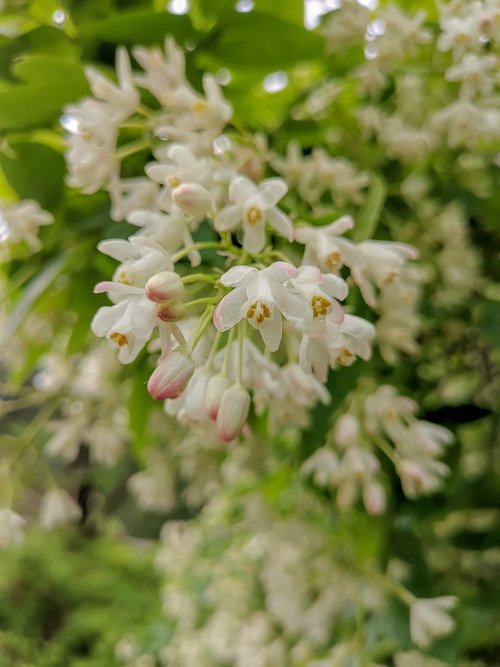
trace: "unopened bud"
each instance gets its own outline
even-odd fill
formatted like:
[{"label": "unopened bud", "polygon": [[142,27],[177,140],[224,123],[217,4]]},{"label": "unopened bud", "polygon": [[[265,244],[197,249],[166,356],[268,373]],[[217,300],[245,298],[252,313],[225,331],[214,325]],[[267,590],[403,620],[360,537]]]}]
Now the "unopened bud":
[{"label": "unopened bud", "polygon": [[225,375],[220,373],[210,378],[207,387],[205,399],[205,407],[210,419],[215,420],[217,417],[222,396],[229,386],[230,382],[229,378]]},{"label": "unopened bud", "polygon": [[159,303],[165,302],[179,297],[183,291],[184,287],[181,278],[177,273],[170,271],[163,271],[151,277],[147,282],[145,288],[145,293],[148,299],[154,302]]},{"label": "unopened bud", "polygon": [[201,185],[194,183],[187,183],[178,187],[172,191],[172,197],[176,205],[186,214],[198,219],[204,217],[212,207],[212,199],[210,193]]},{"label": "unopened bud", "polygon": [[248,392],[242,385],[237,383],[225,390],[221,399],[216,421],[217,431],[219,436],[223,441],[228,442],[237,437],[240,433],[247,420],[250,404],[250,396]]},{"label": "unopened bud", "polygon": [[334,439],[337,444],[343,447],[347,447],[351,445],[356,445],[359,431],[359,420],[354,415],[348,414],[344,414],[336,422],[334,430]]},{"label": "unopened bud", "polygon": [[378,482],[368,481],[363,488],[363,502],[368,513],[372,515],[380,515],[384,513],[386,506],[386,498],[384,489]]},{"label": "unopened bud", "polygon": [[167,323],[171,322],[175,322],[183,318],[186,310],[186,306],[181,302],[159,303],[156,309],[156,314],[158,318]]},{"label": "unopened bud", "polygon": [[183,391],[188,383],[194,372],[195,366],[191,357],[185,353],[179,350],[175,350],[162,360],[152,374],[148,382],[148,391],[154,400],[164,400],[170,398],[177,398]]}]

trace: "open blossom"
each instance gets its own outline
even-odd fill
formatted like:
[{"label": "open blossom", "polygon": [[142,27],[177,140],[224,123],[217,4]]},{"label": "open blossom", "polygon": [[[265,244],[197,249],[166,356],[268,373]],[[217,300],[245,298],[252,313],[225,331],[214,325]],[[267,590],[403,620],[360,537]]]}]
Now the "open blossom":
[{"label": "open blossom", "polygon": [[302,320],[311,316],[312,308],[303,296],[292,291],[284,285],[289,279],[298,276],[298,269],[284,262],[276,262],[265,269],[260,270],[247,266],[233,267],[220,278],[222,285],[235,288],[220,301],[213,318],[216,328],[222,331],[226,331],[245,318],[255,328],[259,330],[266,345],[272,351],[276,351],[280,344],[282,333],[282,314],[289,320]]},{"label": "open blossom", "polygon": [[265,225],[268,224],[280,235],[292,241],[293,235],[293,227],[288,217],[277,208],[276,204],[287,193],[287,185],[282,179],[276,178],[266,179],[257,186],[251,181],[245,177],[240,176],[232,181],[229,190],[229,198],[234,203],[218,212],[214,220],[215,228],[220,232],[233,230],[241,224],[243,228],[243,246],[249,253],[257,253],[261,251],[266,241]]},{"label": "open blossom", "polygon": [[154,275],[165,270],[171,270],[173,266],[170,254],[159,244],[152,239],[139,236],[133,236],[128,239],[110,239],[100,242],[97,247],[99,251],[121,262],[115,271],[112,279],[116,282],[134,286],[142,286]]},{"label": "open blossom", "polygon": [[50,213],[42,209],[36,201],[30,200],[23,200],[16,203],[10,203],[0,202],[0,245],[5,243],[12,244],[25,242],[33,252],[39,250],[41,246],[38,236],[39,228],[52,223],[54,219]]},{"label": "open blossom", "polygon": [[418,645],[422,647],[427,647],[434,640],[450,633],[455,628],[455,622],[448,612],[455,606],[456,598],[452,596],[444,596],[440,597],[427,599],[419,599],[414,602],[410,609],[410,632],[412,640]]},{"label": "open blossom", "polygon": [[305,245],[303,264],[318,264],[323,271],[334,272],[339,270],[351,255],[353,243],[340,237],[354,226],[354,221],[352,217],[346,215],[327,225],[319,227],[301,227],[296,230],[295,239],[300,243]]},{"label": "open blossom", "polygon": [[41,500],[40,511],[40,522],[43,528],[50,529],[56,526],[70,523],[78,521],[82,515],[82,511],[80,507],[72,497],[63,489],[55,489],[46,493]]},{"label": "open blossom", "polygon": [[10,545],[21,544],[24,540],[24,535],[26,520],[21,516],[19,514],[8,508],[0,508],[0,549],[9,547]]},{"label": "open blossom", "polygon": [[135,359],[151,336],[153,330],[158,323],[156,315],[156,304],[147,298],[144,288],[131,286],[120,283],[108,282],[101,282],[93,289],[97,293],[108,292],[113,301],[115,301],[114,305],[100,308],[91,322],[91,328],[95,335],[106,338],[119,348],[119,360],[123,363],[130,363]]}]

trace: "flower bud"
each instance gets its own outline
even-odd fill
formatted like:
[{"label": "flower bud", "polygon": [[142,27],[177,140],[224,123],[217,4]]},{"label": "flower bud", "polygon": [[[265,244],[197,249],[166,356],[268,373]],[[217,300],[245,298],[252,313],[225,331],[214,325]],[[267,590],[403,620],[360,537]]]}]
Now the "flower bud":
[{"label": "flower bud", "polygon": [[177,273],[170,271],[163,271],[151,277],[147,282],[145,286],[145,293],[148,299],[154,302],[159,303],[165,302],[179,297],[183,291],[184,287],[180,277]]},{"label": "flower bud", "polygon": [[237,383],[225,390],[221,399],[216,421],[218,435],[223,441],[228,442],[237,437],[240,433],[247,420],[250,404],[250,396],[247,390],[241,384]]},{"label": "flower bud", "polygon": [[228,387],[230,382],[228,377],[221,373],[220,373],[210,378],[207,387],[205,398],[205,407],[210,419],[215,420],[217,417],[222,396]]},{"label": "flower bud", "polygon": [[180,302],[167,302],[158,304],[156,311],[156,316],[164,322],[175,322],[183,318],[186,308],[184,304]]},{"label": "flower bud", "polygon": [[346,447],[357,444],[359,429],[359,420],[354,415],[348,414],[344,414],[336,422],[334,430],[334,436],[336,443],[342,447]]},{"label": "flower bud", "polygon": [[172,191],[172,197],[176,205],[186,214],[195,218],[201,218],[205,216],[212,207],[212,201],[210,193],[201,185],[194,183],[187,183],[178,187]]},{"label": "flower bud", "polygon": [[386,498],[384,489],[378,482],[370,481],[363,486],[363,502],[368,513],[372,515],[380,515],[384,513],[386,506]]},{"label": "flower bud", "polygon": [[185,353],[179,350],[175,350],[162,360],[152,374],[148,382],[148,391],[154,400],[164,400],[170,398],[176,398],[182,393],[194,372],[195,366],[191,357]]}]

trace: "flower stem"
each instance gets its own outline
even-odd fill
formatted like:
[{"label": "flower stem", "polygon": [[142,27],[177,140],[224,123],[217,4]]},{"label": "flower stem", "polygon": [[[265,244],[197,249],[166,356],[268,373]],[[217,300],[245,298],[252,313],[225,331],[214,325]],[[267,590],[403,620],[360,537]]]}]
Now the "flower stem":
[{"label": "flower stem", "polygon": [[197,250],[210,249],[222,249],[223,247],[220,242],[199,242],[192,245],[177,252],[172,255],[172,260],[174,263],[178,261],[182,258],[186,256],[193,251]]}]

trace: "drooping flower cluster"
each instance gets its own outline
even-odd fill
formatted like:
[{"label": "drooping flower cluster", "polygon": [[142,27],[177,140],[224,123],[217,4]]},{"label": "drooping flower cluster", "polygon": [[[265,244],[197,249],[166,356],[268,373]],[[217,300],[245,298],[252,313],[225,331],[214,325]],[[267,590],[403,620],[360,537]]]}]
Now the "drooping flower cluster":
[{"label": "drooping flower cluster", "polygon": [[[88,191],[107,186],[113,199],[113,215],[140,227],[140,231],[129,238],[101,242],[99,250],[120,262],[111,281],[99,283],[95,292],[107,292],[114,305],[101,308],[92,321],[93,332],[116,346],[121,363],[132,363],[150,340],[155,337],[162,352],[147,386],[151,396],[166,401],[166,410],[186,422],[215,422],[219,438],[232,441],[247,423],[252,398],[257,414],[268,408],[274,423],[291,418],[303,423],[305,409],[318,398],[327,403],[329,396],[323,386],[330,367],[351,365],[356,358],[370,359],[375,327],[342,305],[350,294],[344,269],[348,269],[367,304],[374,307],[397,281],[408,260],[417,258],[415,250],[409,245],[367,240],[357,243],[343,236],[356,224],[349,214],[324,227],[293,223],[293,211],[286,213],[279,205],[289,189],[284,179],[272,177],[255,184],[238,164],[241,147],[222,133],[232,111],[212,77],[204,78],[205,98],[195,92],[182,74],[183,55],[171,40],[166,43],[167,58],[158,51],[139,49],[133,52],[145,73],[133,74],[125,50],[117,53],[118,87],[92,70],[87,73],[95,96],[68,110],[63,122],[75,132],[69,141],[68,160],[77,185]],[[341,179],[335,162],[319,148],[313,160],[322,173],[321,181],[339,207],[347,200],[359,201],[358,189],[370,183],[367,175],[356,185]],[[155,139],[151,142],[120,146],[119,127],[124,120],[141,113],[146,117],[142,122]],[[156,159],[145,166],[146,176],[120,179],[120,161],[135,149],[152,151]],[[206,249],[225,257],[227,271],[207,268],[201,273],[190,272],[185,258],[198,267]],[[106,149],[89,126],[89,110],[97,106],[109,127]],[[138,92],[141,87],[153,94],[162,106],[159,110],[143,112]],[[92,182],[83,179],[81,167],[95,162],[108,166],[102,175],[91,168]],[[196,233],[209,229],[211,240],[196,241]],[[306,169],[305,182],[318,180]],[[299,392],[290,389],[290,382],[301,388]]]}]

